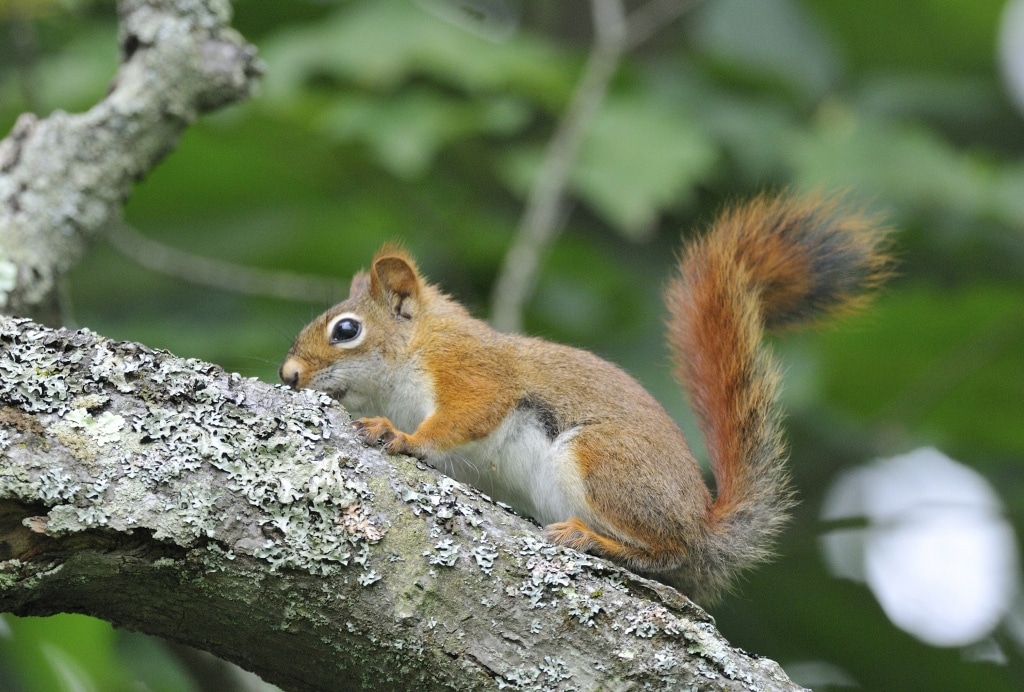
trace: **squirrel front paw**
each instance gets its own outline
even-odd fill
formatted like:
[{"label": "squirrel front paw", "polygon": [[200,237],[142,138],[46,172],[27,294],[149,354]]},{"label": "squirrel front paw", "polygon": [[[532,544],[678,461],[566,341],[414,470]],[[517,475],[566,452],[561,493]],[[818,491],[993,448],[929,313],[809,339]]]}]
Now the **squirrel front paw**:
[{"label": "squirrel front paw", "polygon": [[355,428],[357,437],[366,444],[372,446],[381,446],[385,452],[392,455],[397,454],[405,454],[423,459],[423,455],[409,443],[409,435],[395,428],[389,419],[382,417],[360,418],[352,422],[352,426]]}]

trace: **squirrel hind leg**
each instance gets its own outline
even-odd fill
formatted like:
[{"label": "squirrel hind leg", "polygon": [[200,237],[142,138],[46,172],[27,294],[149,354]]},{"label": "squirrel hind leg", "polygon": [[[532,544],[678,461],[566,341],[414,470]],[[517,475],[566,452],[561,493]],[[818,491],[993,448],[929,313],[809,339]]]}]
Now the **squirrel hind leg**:
[{"label": "squirrel hind leg", "polygon": [[643,560],[647,552],[627,545],[607,536],[602,535],[593,530],[578,517],[570,517],[566,520],[544,526],[544,536],[552,543],[585,553],[590,553],[604,557],[615,562],[632,563],[638,559]]},{"label": "squirrel hind leg", "polygon": [[701,520],[711,506],[711,498],[683,438],[666,414],[655,404],[642,401],[635,406],[649,420],[661,418],[664,425],[656,426],[656,435],[646,435],[631,421],[612,420],[584,425],[571,440],[571,465],[573,482],[565,485],[578,487],[579,493],[558,522],[546,526],[545,535],[551,542],[601,556],[641,573],[653,573],[676,569],[688,562],[690,549],[699,546],[702,531]]},{"label": "squirrel hind leg", "polygon": [[663,567],[664,557],[659,558],[648,549],[626,544],[613,538],[599,534],[591,529],[580,519],[571,516],[568,520],[551,524],[545,527],[544,536],[550,542],[584,552],[607,558],[615,562],[643,571],[656,570]]},{"label": "squirrel hind leg", "polygon": [[647,549],[629,545],[615,539],[596,533],[576,516],[565,521],[551,524],[544,528],[544,536],[550,542],[611,560],[628,568],[637,573],[673,586],[690,599],[707,607],[717,602],[725,592],[729,592],[733,579],[729,573],[705,569],[695,572],[692,555],[688,557],[685,550],[677,547],[672,549],[653,552]]}]

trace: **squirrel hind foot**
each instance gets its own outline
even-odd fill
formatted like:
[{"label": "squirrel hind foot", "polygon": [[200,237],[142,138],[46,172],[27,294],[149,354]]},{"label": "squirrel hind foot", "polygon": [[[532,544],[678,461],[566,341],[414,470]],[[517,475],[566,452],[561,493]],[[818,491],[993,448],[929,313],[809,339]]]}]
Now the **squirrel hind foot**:
[{"label": "squirrel hind foot", "polygon": [[571,548],[580,552],[593,552],[596,547],[599,536],[590,530],[582,521],[575,517],[572,517],[566,521],[549,524],[544,529],[544,536],[549,542]]},{"label": "squirrel hind foot", "polygon": [[577,517],[572,517],[565,521],[553,523],[545,527],[544,536],[550,542],[584,552],[599,556],[641,572],[658,572],[678,566],[681,556],[677,550],[669,549],[656,551],[624,543],[613,538],[596,533]]}]

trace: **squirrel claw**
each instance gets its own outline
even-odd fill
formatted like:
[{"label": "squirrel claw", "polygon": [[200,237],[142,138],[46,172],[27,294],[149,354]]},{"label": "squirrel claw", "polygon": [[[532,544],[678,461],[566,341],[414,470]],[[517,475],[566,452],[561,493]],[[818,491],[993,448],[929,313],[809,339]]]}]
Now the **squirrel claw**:
[{"label": "squirrel claw", "polygon": [[380,417],[364,418],[353,421],[352,425],[356,431],[356,436],[364,443],[371,446],[380,446],[389,455],[404,454],[422,459],[423,454],[412,448],[408,443],[408,436],[395,428],[393,424],[386,418]]},{"label": "squirrel claw", "polygon": [[378,418],[363,418],[353,421],[352,424],[356,431],[356,436],[364,443],[371,446],[386,445],[394,440],[396,431],[390,421],[384,418],[376,417]]}]

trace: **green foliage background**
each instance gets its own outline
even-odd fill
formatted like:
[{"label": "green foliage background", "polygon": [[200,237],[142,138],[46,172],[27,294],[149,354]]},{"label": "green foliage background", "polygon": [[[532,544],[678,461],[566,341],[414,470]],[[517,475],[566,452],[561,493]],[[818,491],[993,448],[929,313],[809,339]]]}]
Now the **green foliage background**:
[{"label": "green foliage background", "polygon": [[[626,57],[574,169],[566,226],[545,264],[525,321],[529,332],[588,348],[623,365],[649,387],[696,440],[685,399],[668,377],[658,300],[681,236],[700,228],[724,205],[767,188],[840,190],[885,215],[897,229],[900,276],[871,310],[825,332],[787,336],[776,347],[788,370],[786,398],[795,479],[803,501],[775,563],[752,574],[739,593],[713,610],[722,631],[737,645],[787,664],[815,661],[838,666],[867,690],[995,690],[1024,688],[1021,642],[996,631],[1005,662],[973,662],[961,650],[929,648],[891,625],[865,586],[830,578],[817,546],[822,495],[843,468],[928,444],[975,468],[997,487],[1019,536],[1024,528],[1024,122],[1001,88],[995,63],[995,40],[1003,0],[708,0]],[[255,267],[322,275],[345,282],[385,239],[402,239],[427,273],[479,314],[486,316],[493,280],[519,220],[527,186],[578,77],[591,39],[587,2],[508,1],[521,20],[511,33],[498,17],[489,38],[439,19],[444,0],[237,0],[235,26],[259,47],[268,71],[259,97],[192,126],[175,152],[137,188],[126,209],[126,219],[151,239],[201,255]],[[73,322],[114,338],[137,340],[273,382],[278,362],[298,329],[344,289],[300,303],[215,290],[153,273],[101,244],[67,282]],[[23,111],[84,110],[101,98],[116,67],[115,6],[107,0],[0,0],[0,133]],[[6,690],[123,689],[186,690],[195,685],[150,641],[113,632],[105,623],[67,616],[43,621],[6,619],[11,632],[0,638],[0,687]],[[15,50],[27,26],[36,46]]]}]

